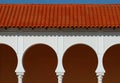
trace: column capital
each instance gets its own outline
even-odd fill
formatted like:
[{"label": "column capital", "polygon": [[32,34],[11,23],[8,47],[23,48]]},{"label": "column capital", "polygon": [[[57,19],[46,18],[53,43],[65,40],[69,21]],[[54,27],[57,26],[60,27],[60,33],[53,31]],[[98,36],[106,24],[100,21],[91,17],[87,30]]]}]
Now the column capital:
[{"label": "column capital", "polygon": [[24,72],[16,72],[16,75],[21,76],[25,75],[24,74]]},{"label": "column capital", "polygon": [[59,76],[63,76],[64,74],[64,72],[56,72],[56,75]]},{"label": "column capital", "polygon": [[106,72],[96,72],[96,75],[99,76],[104,76],[104,73]]}]

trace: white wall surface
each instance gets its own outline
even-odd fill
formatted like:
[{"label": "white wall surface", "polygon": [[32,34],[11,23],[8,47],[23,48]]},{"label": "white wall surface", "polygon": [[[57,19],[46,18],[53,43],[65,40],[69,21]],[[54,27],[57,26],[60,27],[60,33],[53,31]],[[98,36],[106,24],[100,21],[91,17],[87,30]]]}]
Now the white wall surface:
[{"label": "white wall surface", "polygon": [[62,60],[64,54],[67,49],[72,46],[78,44],[83,44],[87,45],[93,49],[96,53],[98,58],[98,65],[96,71],[97,74],[101,73],[104,74],[105,72],[105,70],[103,66],[103,56],[107,49],[112,46],[120,43],[120,31],[118,30],[113,30],[109,29],[106,31],[97,29],[95,30],[86,30],[88,29],[82,30],[45,30],[41,31],[37,30],[27,30],[29,31],[22,29],[24,30],[15,30],[9,29],[11,30],[0,30],[0,44],[4,44],[8,45],[14,49],[17,54],[18,60],[18,64],[16,70],[14,71],[18,73],[21,72],[25,72],[25,70],[22,63],[23,56],[27,49],[34,45],[39,44],[45,44],[49,46],[56,52],[58,59],[58,65],[55,71],[57,73],[61,72],[64,73],[65,71],[63,67]]}]

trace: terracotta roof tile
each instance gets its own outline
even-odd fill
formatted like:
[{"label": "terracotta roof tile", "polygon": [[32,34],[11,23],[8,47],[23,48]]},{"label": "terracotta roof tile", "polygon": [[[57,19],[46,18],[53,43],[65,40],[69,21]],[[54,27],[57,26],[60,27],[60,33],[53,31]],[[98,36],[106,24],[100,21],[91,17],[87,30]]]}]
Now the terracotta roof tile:
[{"label": "terracotta roof tile", "polygon": [[45,28],[50,28],[48,27],[55,28],[63,28],[61,27],[68,28],[72,27],[75,28],[82,28],[87,27],[91,28],[108,27],[120,27],[120,4],[0,4],[0,27],[20,27],[20,28],[24,27],[28,27]]}]

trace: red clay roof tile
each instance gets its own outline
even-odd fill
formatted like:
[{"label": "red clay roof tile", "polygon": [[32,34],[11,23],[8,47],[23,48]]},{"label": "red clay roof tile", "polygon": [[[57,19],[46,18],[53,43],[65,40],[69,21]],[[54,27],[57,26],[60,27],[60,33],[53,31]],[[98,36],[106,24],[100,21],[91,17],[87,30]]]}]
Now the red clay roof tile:
[{"label": "red clay roof tile", "polygon": [[32,27],[44,28],[42,27],[49,28],[49,27],[56,28],[63,28],[61,27],[70,28],[68,27],[78,28],[83,27],[81,28],[87,27],[91,28],[108,27],[120,27],[120,4],[0,4],[0,27],[21,27],[19,28],[28,27]]}]

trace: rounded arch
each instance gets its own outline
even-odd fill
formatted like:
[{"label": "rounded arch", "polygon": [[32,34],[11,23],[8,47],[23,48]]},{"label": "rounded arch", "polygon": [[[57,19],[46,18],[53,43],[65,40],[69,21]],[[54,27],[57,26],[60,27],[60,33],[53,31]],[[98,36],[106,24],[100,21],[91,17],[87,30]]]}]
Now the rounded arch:
[{"label": "rounded arch", "polygon": [[29,48],[27,50],[24,54],[23,61],[23,65],[26,72],[24,76],[23,82],[26,83],[41,83],[39,82],[44,83],[55,83],[57,82],[56,73],[55,75],[55,70],[57,66],[57,57],[56,53],[50,46],[43,44],[37,44],[33,45]]},{"label": "rounded arch", "polygon": [[13,83],[17,83],[17,77],[15,71],[15,70],[17,66],[17,57],[16,53],[13,48],[5,44],[0,44],[0,82],[3,83],[10,83],[8,82]]},{"label": "rounded arch", "polygon": [[69,48],[67,50],[64,55],[63,60],[63,65],[66,72],[63,80],[63,83],[90,83],[88,82],[92,83],[96,83],[97,81],[95,73],[96,67],[97,69],[97,64],[98,62],[96,53],[90,46],[83,44],[76,44],[74,45],[73,45]]},{"label": "rounded arch", "polygon": [[[31,47],[37,45],[45,45],[53,49],[57,55],[57,51],[56,44],[52,44],[46,41],[47,42],[33,42],[35,41],[32,42],[25,45],[23,53],[26,53],[27,50]],[[25,54],[23,54],[23,55],[24,55]]]},{"label": "rounded arch", "polygon": [[82,45],[86,46],[90,48],[97,54],[95,50],[91,45],[84,43],[76,43],[71,45],[65,49],[64,53],[64,55],[66,51],[70,48],[77,45]]},{"label": "rounded arch", "polygon": [[104,50],[103,51],[103,56],[107,51],[107,50],[113,46],[118,45],[120,44],[118,42],[114,42],[112,43],[111,43],[105,46]]},{"label": "rounded arch", "polygon": [[113,45],[107,49],[104,55],[103,60],[103,64],[106,71],[103,81],[103,83],[119,83],[120,82],[119,77],[120,73],[119,69],[120,70],[119,62],[120,64],[120,44],[117,44]]},{"label": "rounded arch", "polygon": [[[51,49],[51,50],[53,50],[56,55],[57,56],[57,54],[55,50],[52,46],[45,43],[36,43],[29,46],[25,49],[25,51],[23,52],[23,57],[22,57],[22,60],[24,59],[24,56],[29,49],[36,46],[35,46],[42,45],[42,46],[45,46]],[[58,58],[58,57],[57,57]],[[23,62],[23,61],[22,62]]]},{"label": "rounded arch", "polygon": [[4,42],[0,42],[0,45],[4,45],[10,47],[12,50],[13,48],[13,50],[16,54],[17,57],[17,46],[14,44]]}]

